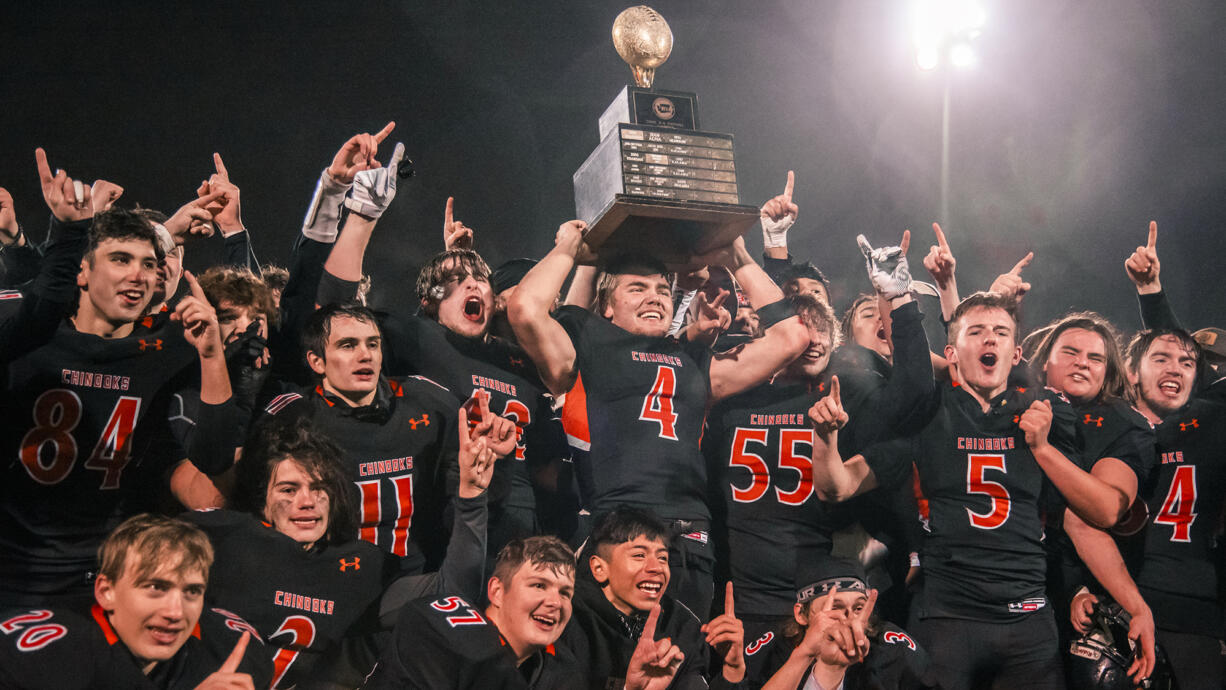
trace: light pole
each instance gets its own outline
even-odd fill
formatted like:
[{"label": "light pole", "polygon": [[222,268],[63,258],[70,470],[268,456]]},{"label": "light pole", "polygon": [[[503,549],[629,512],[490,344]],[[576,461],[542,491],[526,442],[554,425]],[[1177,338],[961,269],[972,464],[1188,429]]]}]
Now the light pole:
[{"label": "light pole", "polygon": [[970,43],[978,37],[985,22],[984,9],[974,0],[915,0],[912,10],[912,23],[917,67],[925,72],[943,68],[943,104],[941,130],[940,204],[939,221],[945,227],[949,224],[950,151],[950,125],[952,69],[969,68],[975,64],[976,58]]}]

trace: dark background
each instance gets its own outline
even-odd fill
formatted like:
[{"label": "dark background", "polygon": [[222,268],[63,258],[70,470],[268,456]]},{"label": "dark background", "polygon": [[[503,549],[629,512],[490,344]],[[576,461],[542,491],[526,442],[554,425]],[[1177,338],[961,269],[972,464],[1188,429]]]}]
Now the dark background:
[{"label": "dark background", "polygon": [[[627,2],[396,2],[20,3],[9,0],[0,23],[1,184],[13,192],[22,224],[40,240],[46,220],[32,157],[35,146],[45,146],[52,164],[86,180],[104,177],[127,188],[123,200],[173,212],[212,171],[211,152],[220,151],[242,193],[243,217],[261,261],[285,262],[320,171],[349,135],[397,121],[391,141],[404,141],[418,171],[381,222],[367,259],[377,304],[407,309],[417,267],[441,246],[442,209],[449,193],[489,262],[547,252],[558,224],[575,215],[571,176],[597,144],[596,119],[631,75],[611,46],[610,24]],[[1156,3],[1149,0],[984,0],[988,15],[975,70],[953,74],[950,235],[964,296],[1034,249],[1026,320],[1034,326],[1072,307],[1098,309],[1127,330],[1138,326],[1133,292],[1121,262],[1145,237],[1149,219],[1159,221],[1164,284],[1188,326],[1225,325],[1221,273],[1226,141],[1219,131],[1226,102],[1226,4],[1216,0]],[[942,75],[915,69],[904,0],[653,0],[676,36],[672,56],[657,74],[657,87],[697,92],[704,129],[735,133],[742,202],[758,204],[781,191],[788,168],[795,169],[801,216],[790,237],[794,255],[812,259],[832,277],[839,310],[868,285],[853,237],[862,231],[876,244],[896,243],[904,227],[913,229],[912,265],[918,278],[938,210]],[[220,254],[217,239],[188,247],[188,267],[205,266]],[[757,226],[746,236],[754,254],[762,247]]]}]

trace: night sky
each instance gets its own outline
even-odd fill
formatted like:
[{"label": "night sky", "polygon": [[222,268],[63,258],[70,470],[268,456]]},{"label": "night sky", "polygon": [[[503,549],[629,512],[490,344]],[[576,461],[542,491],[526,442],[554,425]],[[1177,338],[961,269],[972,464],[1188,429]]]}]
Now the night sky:
[{"label": "night sky", "polygon": [[[631,75],[612,47],[609,27],[626,4],[541,0],[509,2],[77,3],[10,2],[0,23],[1,185],[13,192],[22,224],[40,241],[47,221],[32,158],[37,145],[74,177],[111,179],[127,188],[122,202],[174,211],[212,171],[211,152],[220,151],[242,193],[243,216],[260,260],[285,263],[319,173],[348,136],[397,121],[391,141],[404,141],[417,170],[378,227],[367,260],[378,305],[404,308],[419,264],[440,248],[445,197],[455,195],[457,217],[476,230],[478,248],[491,262],[546,253],[559,223],[575,216],[571,175],[598,143],[596,119]],[[1226,96],[1226,4],[1219,1],[1083,0],[983,0],[988,12],[976,69],[952,74],[950,236],[963,295],[982,288],[1030,250],[1036,251],[1025,318],[1033,327],[1073,307],[1097,309],[1128,331],[1139,326],[1135,298],[1121,264],[1157,219],[1164,285],[1188,326],[1226,325],[1221,262],[1226,224],[1226,137],[1221,132]],[[913,230],[912,268],[918,278],[938,211],[942,73],[916,70],[908,35],[907,2],[874,0],[658,0],[652,4],[673,27],[675,50],[657,75],[657,87],[697,92],[703,129],[735,134],[741,202],[757,205],[781,191],[788,168],[796,170],[800,217],[790,236],[794,256],[812,259],[833,278],[836,309],[869,287],[853,237],[862,232],[876,244],[896,243],[904,227]],[[188,247],[188,267],[201,267],[219,256],[219,239]],[[746,235],[752,252],[762,248],[757,226]]]}]

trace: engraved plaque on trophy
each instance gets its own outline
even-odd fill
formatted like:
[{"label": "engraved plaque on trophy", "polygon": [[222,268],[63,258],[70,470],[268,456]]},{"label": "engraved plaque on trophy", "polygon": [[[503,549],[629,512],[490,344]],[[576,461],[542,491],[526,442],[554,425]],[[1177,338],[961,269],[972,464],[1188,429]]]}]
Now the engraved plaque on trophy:
[{"label": "engraved plaque on trophy", "polygon": [[684,265],[690,257],[730,243],[759,219],[758,207],[741,204],[738,194],[733,135],[699,130],[697,95],[687,92],[652,89],[655,69],[667,59],[672,46],[672,32],[661,16],[644,5],[623,10],[613,25],[613,40],[619,54],[630,66],[637,85],[624,87],[599,118],[600,143],[574,175],[577,216],[590,225],[584,240],[602,257],[625,251],[646,251],[671,264]]}]

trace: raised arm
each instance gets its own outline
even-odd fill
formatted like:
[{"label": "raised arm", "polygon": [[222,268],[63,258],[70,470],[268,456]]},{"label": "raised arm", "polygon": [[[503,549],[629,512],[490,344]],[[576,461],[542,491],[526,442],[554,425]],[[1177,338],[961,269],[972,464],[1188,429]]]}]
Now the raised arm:
[{"label": "raised arm", "polygon": [[730,269],[754,309],[758,312],[765,335],[744,345],[713,356],[710,367],[710,381],[712,402],[734,395],[763,382],[802,353],[809,343],[808,329],[784,299],[781,290],[747,252],[742,238],[738,238],[730,246],[708,257],[707,263],[722,263]]},{"label": "raised arm", "polygon": [[799,210],[798,205],[793,202],[795,176],[793,171],[789,170],[785,187],[783,193],[767,201],[760,209],[760,214],[764,246],[764,257],[768,260],[789,260],[787,240],[787,233],[798,217]]},{"label": "raised arm", "polygon": [[876,476],[862,455],[856,455],[844,463],[838,450],[838,430],[848,422],[848,416],[842,407],[838,377],[832,376],[829,395],[818,400],[808,411],[808,417],[814,429],[813,458],[813,486],[820,500],[831,502],[842,502],[877,487]]},{"label": "raised arm", "polygon": [[936,238],[937,244],[930,247],[929,252],[923,260],[923,264],[933,279],[939,293],[943,321],[948,323],[952,317],[954,310],[960,300],[956,280],[956,259],[939,224],[933,222],[933,228]]},{"label": "raised arm", "polygon": [[355,282],[361,280],[364,255],[375,224],[395,197],[397,189],[397,169],[404,155],[404,145],[398,142],[386,167],[380,167],[377,159],[370,169],[359,172],[354,176],[353,188],[344,204],[352,211],[345,225],[345,230],[336,241],[324,266],[325,272],[342,280]]},{"label": "raised arm", "polygon": [[1157,221],[1150,221],[1148,239],[1146,246],[1139,246],[1125,262],[1126,272],[1136,287],[1143,328],[1179,329],[1183,328],[1167,299],[1160,282],[1160,264],[1157,252]]},{"label": "raised arm", "polygon": [[552,316],[550,311],[567,276],[575,265],[576,257],[583,247],[583,233],[586,229],[586,223],[580,220],[572,220],[560,225],[555,238],[555,247],[524,276],[508,304],[507,311],[508,317],[520,344],[533,360],[546,387],[556,396],[566,394],[574,384],[577,372],[576,351],[568,333]]}]

